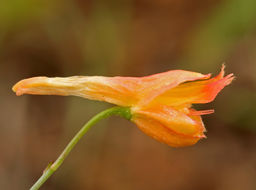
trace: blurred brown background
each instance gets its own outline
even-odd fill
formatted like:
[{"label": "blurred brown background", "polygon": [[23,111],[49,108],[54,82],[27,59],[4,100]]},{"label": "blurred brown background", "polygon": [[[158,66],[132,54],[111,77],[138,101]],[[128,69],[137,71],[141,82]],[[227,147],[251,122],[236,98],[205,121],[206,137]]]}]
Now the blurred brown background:
[{"label": "blurred brown background", "polygon": [[35,182],[50,161],[54,161],[69,141],[86,121],[100,111],[111,106],[105,103],[90,101],[75,97],[37,96],[28,96],[16,97],[10,88],[20,79],[39,75],[54,76],[93,75],[116,76],[142,76],[174,69],[183,69],[216,74],[220,69],[222,62],[226,63],[228,73],[234,72],[236,80],[221,93],[212,104],[199,106],[205,109],[214,108],[217,113],[202,117],[208,130],[208,138],[191,147],[175,149],[159,143],[144,134],[133,124],[123,119],[114,117],[101,122],[91,129],[73,151],[61,167],[41,189],[50,190],[164,190],[256,190],[256,184],[256,52],[256,0],[120,0],[103,1],[63,0],[39,1],[29,0],[0,0],[0,106],[0,189],[6,190],[27,189]]}]

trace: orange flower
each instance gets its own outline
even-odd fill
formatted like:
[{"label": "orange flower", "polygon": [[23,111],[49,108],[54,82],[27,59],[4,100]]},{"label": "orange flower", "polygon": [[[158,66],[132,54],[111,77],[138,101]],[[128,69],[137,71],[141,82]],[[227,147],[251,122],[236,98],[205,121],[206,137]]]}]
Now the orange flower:
[{"label": "orange flower", "polygon": [[17,95],[28,94],[55,95],[64,95],[62,96],[72,95],[90,99],[104,101],[121,106],[130,107],[132,115],[131,120],[145,133],[159,141],[174,147],[186,146],[194,144],[200,139],[204,137],[205,128],[200,116],[201,115],[213,113],[213,110],[197,111],[191,108],[191,104],[206,103],[213,101],[219,92],[234,79],[233,74],[230,74],[224,77],[224,65],[219,75],[210,79],[211,74],[205,75],[199,73],[181,70],[174,70],[162,73],[144,77],[116,77],[86,76],[78,76],[62,78],[35,77],[23,80],[17,83],[13,88]]}]

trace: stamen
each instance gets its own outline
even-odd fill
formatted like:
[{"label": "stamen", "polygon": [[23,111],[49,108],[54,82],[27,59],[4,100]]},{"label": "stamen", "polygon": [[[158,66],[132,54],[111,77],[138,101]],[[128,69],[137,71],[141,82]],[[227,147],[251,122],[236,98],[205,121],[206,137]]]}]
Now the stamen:
[{"label": "stamen", "polygon": [[205,115],[214,113],[214,109],[211,109],[207,110],[202,110],[198,111],[194,110],[190,110],[189,116],[190,115]]}]

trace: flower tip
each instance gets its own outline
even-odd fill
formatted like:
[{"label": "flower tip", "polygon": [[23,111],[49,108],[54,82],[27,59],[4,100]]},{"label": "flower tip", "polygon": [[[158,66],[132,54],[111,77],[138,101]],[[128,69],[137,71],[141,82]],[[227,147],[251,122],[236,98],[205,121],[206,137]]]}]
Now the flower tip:
[{"label": "flower tip", "polygon": [[220,79],[224,77],[225,73],[225,67],[226,69],[225,63],[223,63],[221,69],[220,73],[215,77]]},{"label": "flower tip", "polygon": [[32,78],[24,79],[16,83],[12,88],[13,92],[15,92],[17,96],[20,96],[28,92],[29,90],[30,89],[34,87],[39,86],[39,84],[43,81],[45,77],[34,77]]},{"label": "flower tip", "polygon": [[16,93],[17,96],[19,96],[23,95],[23,93],[20,87],[20,82],[16,83],[12,88],[12,91]]},{"label": "flower tip", "polygon": [[203,134],[202,135],[198,135],[198,136],[200,139],[205,138],[206,140],[207,136]]},{"label": "flower tip", "polygon": [[204,134],[196,134],[198,135],[193,135],[194,138],[198,138],[201,139],[205,138],[206,140],[207,136]]},{"label": "flower tip", "polygon": [[235,77],[233,73],[230,74],[225,77],[226,81],[225,79],[225,84],[228,85],[235,79]]},{"label": "flower tip", "polygon": [[15,92],[17,91],[17,87],[16,84],[12,87],[12,91]]},{"label": "flower tip", "polygon": [[233,73],[230,74],[224,77],[225,73],[225,67],[226,69],[225,63],[223,63],[221,69],[221,70],[218,76],[216,77],[221,79],[224,78],[225,78],[225,84],[228,85],[231,83],[234,78],[235,78]]},{"label": "flower tip", "polygon": [[223,63],[221,69],[221,71],[225,72],[224,71],[226,67],[225,63]]}]

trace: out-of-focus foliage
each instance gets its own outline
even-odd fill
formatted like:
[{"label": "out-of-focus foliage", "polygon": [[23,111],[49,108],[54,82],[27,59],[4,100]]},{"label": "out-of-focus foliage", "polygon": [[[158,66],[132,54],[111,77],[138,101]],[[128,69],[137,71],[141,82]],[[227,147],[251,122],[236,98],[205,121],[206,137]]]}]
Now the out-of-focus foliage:
[{"label": "out-of-focus foliage", "polygon": [[229,54],[236,48],[236,44],[243,39],[253,35],[255,28],[256,13],[255,9],[256,5],[256,1],[252,0],[228,0],[221,3],[214,8],[214,10],[209,13],[208,17],[202,19],[202,24],[199,28],[195,30],[194,35],[189,46],[188,56],[186,60],[188,62],[192,65],[198,68],[204,67],[206,71],[209,68],[213,69],[216,68],[216,62],[225,62],[228,54]]},{"label": "out-of-focus foliage", "polygon": [[57,0],[49,1],[44,1],[22,0],[2,1],[4,0],[0,1],[0,21],[1,33],[2,35],[13,30],[19,30],[20,27],[28,22],[35,21],[41,18],[49,16],[46,14],[51,14],[53,11],[54,6],[57,6]]},{"label": "out-of-focus foliage", "polygon": [[27,189],[37,179],[50,161],[54,160],[71,138],[90,117],[109,106],[101,102],[95,102],[73,97],[33,96],[16,97],[11,91],[12,85],[23,78],[41,75],[54,76],[87,75],[106,75],[141,76],[173,69],[185,69],[205,73],[211,72],[218,73],[222,63],[226,62],[226,72],[235,74],[236,80],[220,94],[214,102],[208,105],[198,105],[202,109],[215,108],[216,114],[203,117],[208,132],[207,139],[190,148],[172,149],[153,140],[144,135],[132,124],[119,118],[112,118],[95,126],[75,149],[61,168],[43,188],[48,189],[102,189],[128,189],[173,189],[182,190],[186,189],[229,190],[243,189],[248,190],[256,189],[255,151],[256,139],[256,101],[256,19],[256,0],[168,0],[148,1],[142,0],[108,1],[98,0],[94,1],[72,0],[62,1],[58,0],[44,1],[22,0],[0,0],[0,90],[1,97],[0,124],[0,190]]}]

